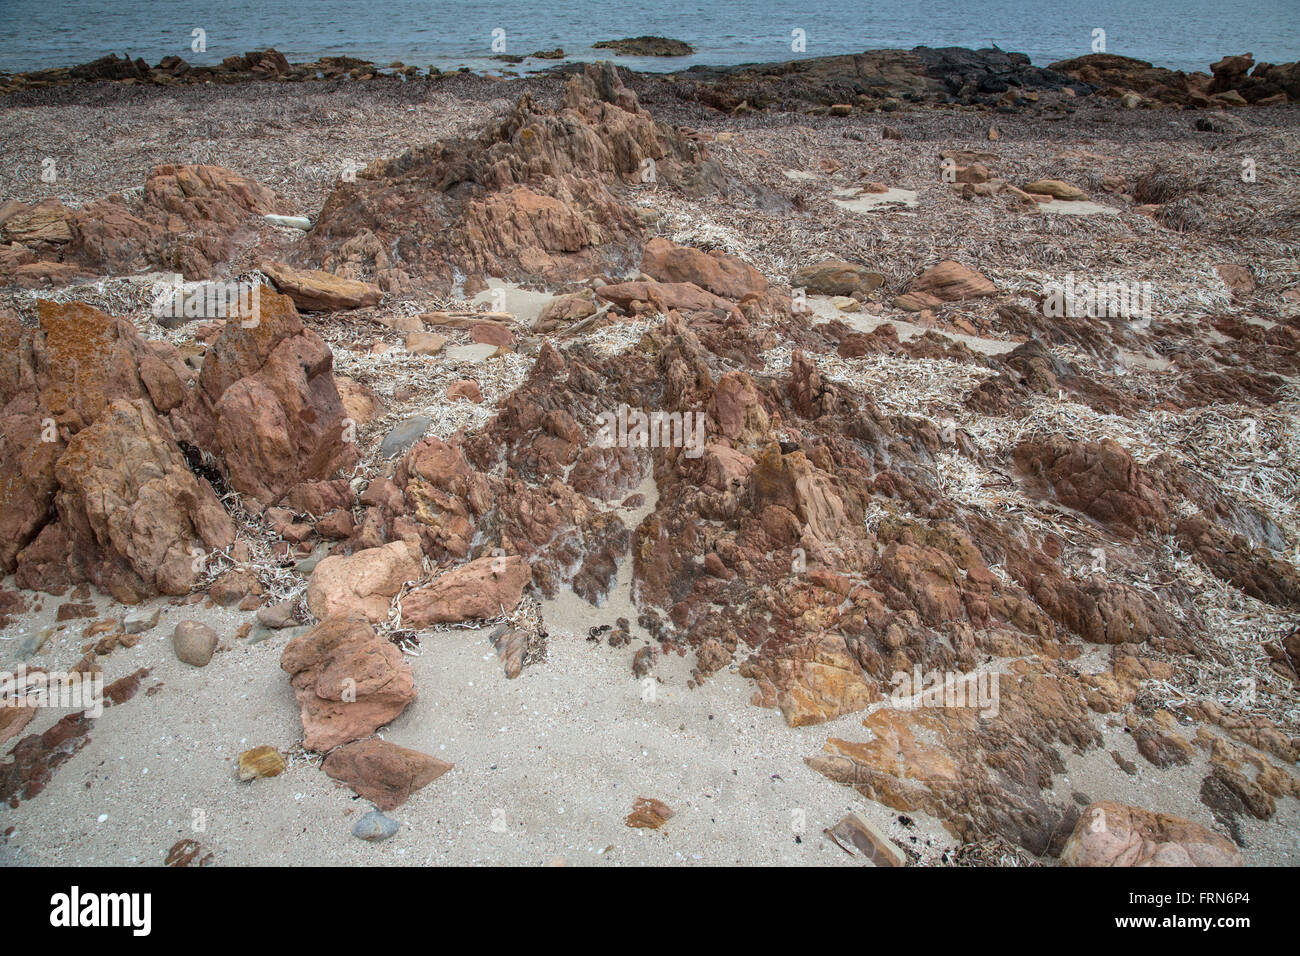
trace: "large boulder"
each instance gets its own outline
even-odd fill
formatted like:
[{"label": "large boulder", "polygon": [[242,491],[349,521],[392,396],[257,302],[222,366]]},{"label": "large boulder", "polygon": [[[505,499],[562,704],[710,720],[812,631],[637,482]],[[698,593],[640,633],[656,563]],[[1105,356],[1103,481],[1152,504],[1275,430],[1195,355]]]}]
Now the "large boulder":
[{"label": "large boulder", "polygon": [[761,273],[740,259],[717,250],[706,251],[688,247],[680,247],[661,237],[656,237],[646,243],[641,270],[659,282],[690,282],[726,299],[738,301],[749,295],[761,295],[767,291],[768,283]]},{"label": "large boulder", "polygon": [[851,296],[857,293],[866,294],[880,287],[884,281],[883,275],[858,264],[835,258],[802,267],[791,276],[791,285],[795,288],[804,288],[808,293],[837,296]]},{"label": "large boulder", "polygon": [[957,262],[948,260],[927,269],[909,284],[906,296],[900,296],[896,303],[905,308],[912,304],[922,308],[941,303],[997,295],[997,288],[987,277]]},{"label": "large boulder", "polygon": [[1236,846],[1228,839],[1192,821],[1110,801],[1099,801],[1091,804],[1083,810],[1061,854],[1060,861],[1063,866],[1110,867],[1134,867],[1241,866],[1242,862]]},{"label": "large boulder", "polygon": [[349,556],[332,555],[321,560],[312,573],[307,589],[307,603],[312,614],[321,621],[335,616],[362,617],[372,622],[381,622],[387,618],[391,601],[404,584],[417,580],[422,574],[419,558],[404,541],[393,541],[381,547],[366,549]]},{"label": "large boulder", "polygon": [[[25,586],[59,588],[97,563],[95,556],[65,555],[70,533],[66,523],[51,531],[19,568],[20,556],[43,530],[55,528],[55,496],[60,486],[55,467],[70,438],[101,419],[114,401],[141,402],[156,435],[144,439],[146,444],[170,443],[170,431],[152,416],[174,407],[183,396],[188,373],[172,345],[144,341],[129,322],[108,316],[83,303],[58,303],[41,300],[37,307],[39,325],[27,330],[10,316],[0,316],[0,476],[0,569],[18,571]],[[153,580],[156,569],[146,561],[141,581]],[[209,523],[217,541],[228,537]],[[202,481],[199,489],[212,493]]]},{"label": "large boulder", "polygon": [[354,618],[330,618],[289,642],[281,656],[281,668],[288,673],[301,710],[305,749],[322,752],[371,734],[395,718],[417,696],[411,671],[397,647],[377,634],[366,621]]},{"label": "large boulder", "polygon": [[247,496],[256,511],[277,503],[296,483],[325,479],[354,464],[359,456],[355,444],[345,439],[347,417],[333,377],[333,353],[313,330],[305,328],[291,299],[263,287],[257,299],[255,314],[228,321],[205,359],[197,387],[172,417],[179,437],[216,457],[232,488]]},{"label": "large boulder", "polygon": [[69,545],[68,560],[76,578],[87,578],[122,602],[134,603],[154,593],[185,594],[197,580],[196,556],[234,544],[234,525],[209,486],[193,476],[183,455],[145,399],[134,401],[115,400],[97,422],[74,435],[54,467],[59,486],[55,503]]}]

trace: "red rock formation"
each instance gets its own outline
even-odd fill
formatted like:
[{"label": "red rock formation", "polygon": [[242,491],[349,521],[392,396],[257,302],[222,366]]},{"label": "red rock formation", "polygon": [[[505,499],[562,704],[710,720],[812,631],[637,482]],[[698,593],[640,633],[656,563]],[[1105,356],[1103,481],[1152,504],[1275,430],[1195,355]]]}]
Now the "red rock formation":
[{"label": "red rock formation", "polygon": [[405,288],[413,276],[434,277],[449,286],[455,273],[553,281],[585,277],[633,257],[642,231],[634,210],[623,196],[627,184],[652,176],[658,181],[705,189],[718,172],[695,141],[654,121],[622,83],[617,70],[607,62],[570,77],[560,109],[551,112],[524,95],[509,114],[476,139],[451,140],[416,147],[393,159],[374,162],[349,183],[341,183],[327,199],[307,242],[307,255],[327,271],[351,278],[374,274],[383,289]]},{"label": "red rock formation", "polygon": [[325,621],[289,642],[281,657],[281,668],[288,673],[300,706],[305,748],[323,753],[342,744],[370,735],[401,713],[417,694],[410,670],[396,646],[381,637],[363,620],[336,617]]},{"label": "red rock formation", "polygon": [[354,444],[344,440],[346,414],[332,376],[333,356],[328,347],[313,330],[305,328],[290,298],[262,288],[255,316],[227,322],[204,362],[197,386],[171,417],[179,439],[213,454],[232,487],[247,496],[252,507],[260,510],[277,502],[298,483],[327,479],[354,464],[359,456]]}]

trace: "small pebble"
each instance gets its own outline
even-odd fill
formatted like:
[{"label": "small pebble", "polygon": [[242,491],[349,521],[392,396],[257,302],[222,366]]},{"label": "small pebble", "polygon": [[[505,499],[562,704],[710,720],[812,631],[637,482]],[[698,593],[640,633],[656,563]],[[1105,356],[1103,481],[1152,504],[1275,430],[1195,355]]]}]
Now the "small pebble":
[{"label": "small pebble", "polygon": [[354,837],[373,842],[377,842],[385,840],[396,834],[401,824],[391,819],[381,812],[376,810],[368,813],[355,823],[351,831]]}]

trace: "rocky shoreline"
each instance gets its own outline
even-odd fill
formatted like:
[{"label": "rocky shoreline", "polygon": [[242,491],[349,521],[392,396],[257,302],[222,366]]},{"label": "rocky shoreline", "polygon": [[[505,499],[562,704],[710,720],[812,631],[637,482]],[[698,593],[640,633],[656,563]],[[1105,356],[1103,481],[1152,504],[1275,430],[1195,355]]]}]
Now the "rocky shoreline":
[{"label": "rocky shoreline", "polygon": [[[979,49],[918,47],[912,50],[874,50],[857,54],[728,67],[695,66],[675,73],[646,75],[674,84],[677,95],[721,110],[805,110],[844,105],[852,109],[892,109],[900,101],[1014,108],[1036,100],[1040,93],[1059,91],[1072,98],[1099,95],[1120,101],[1126,108],[1170,106],[1219,109],[1252,105],[1268,106],[1300,101],[1300,63],[1256,63],[1251,54],[1228,55],[1210,66],[1210,73],[1169,70],[1138,59],[1110,54],[1090,54],[1038,68],[1023,54],[993,48]],[[162,86],[258,82],[371,81],[387,76],[410,82],[435,82],[450,75],[431,65],[426,69],[396,61],[385,66],[351,56],[331,56],[292,65],[280,52],[271,48],[226,58],[219,66],[192,66],[179,56],[168,56],[152,67],[145,60],[112,54],[86,64],[21,73],[0,73],[0,95],[98,82]],[[673,57],[692,53],[688,44],[660,37],[643,37],[595,43],[620,55]],[[566,59],[563,49],[494,58],[509,64]],[[582,62],[569,62],[547,70],[563,75],[584,70]]]},{"label": "rocky shoreline", "polygon": [[[1299,278],[1293,71],[1230,57],[1191,77],[1102,57],[1037,68],[1012,53],[918,49],[761,67],[630,75],[606,63],[526,78],[372,76],[286,86],[278,58],[251,54],[217,81],[164,83],[144,66],[26,79],[0,103],[8,166],[33,171],[0,194],[0,667],[103,676],[108,707],[95,718],[34,707],[0,707],[0,858],[13,862],[246,862],[383,859],[393,862],[857,862],[846,843],[881,864],[1295,863],[1300,741]],[[923,694],[923,674],[982,688],[981,706]],[[629,410],[677,417],[639,444]],[[96,767],[115,753],[132,775],[119,795]],[[84,132],[110,124],[129,131],[85,157]],[[135,813],[140,801],[177,808],[165,826]],[[47,846],[64,813],[79,819],[75,840]],[[230,732],[202,717],[246,700]],[[217,118],[207,130],[180,119],[198,105]],[[194,806],[220,824],[208,832],[187,825]],[[185,727],[159,750],[150,727]],[[303,825],[314,846],[276,844]]]}]

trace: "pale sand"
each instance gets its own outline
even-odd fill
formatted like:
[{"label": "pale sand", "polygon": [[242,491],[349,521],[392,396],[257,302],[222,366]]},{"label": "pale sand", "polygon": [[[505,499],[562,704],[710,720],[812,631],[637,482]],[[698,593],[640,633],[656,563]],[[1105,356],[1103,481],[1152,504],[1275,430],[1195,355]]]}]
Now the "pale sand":
[{"label": "pale sand", "polygon": [[[153,670],[143,687],[162,682],[161,691],[106,710],[92,730],[90,743],[58,770],[46,791],[14,810],[0,809],[0,832],[12,825],[17,830],[0,849],[0,863],[35,865],[157,865],[179,838],[197,838],[221,864],[545,864],[561,857],[569,864],[692,864],[861,865],[820,833],[854,810],[901,839],[933,839],[932,855],[953,842],[936,822],[915,815],[916,826],[904,830],[893,813],[810,770],[802,759],[819,751],[827,736],[860,734],[861,715],[814,727],[789,729],[778,712],[750,706],[751,685],[733,672],[722,671],[696,690],[686,688],[694,656],[659,658],[653,702],[643,701],[644,684],[631,674],[631,657],[647,640],[628,601],[629,558],[606,607],[596,610],[569,591],[543,607],[550,636],[548,658],[507,681],[483,628],[424,635],[420,656],[410,658],[420,696],[380,736],[455,763],[455,767],[389,815],[403,824],[395,838],[373,845],[350,836],[351,824],[372,807],[326,776],[300,749],[280,777],[241,784],[234,771],[239,751],[267,743],[289,753],[302,740],[297,705],[278,660],[287,639],[281,634],[253,647],[238,641],[201,670],[178,662],[171,651],[170,634],[177,620],[201,619],[226,636],[252,614],[216,609],[167,607],[163,621],[133,649],[119,648],[103,661],[108,682],[143,666]],[[660,831],[629,829],[623,820],[639,796],[661,798],[677,813]],[[84,622],[75,622],[30,663],[68,667],[78,659]],[[634,640],[620,650],[586,640],[586,629],[621,616],[631,620]],[[62,714],[43,711],[24,733],[43,731]],[[23,617],[49,619],[60,600],[47,600],[45,612]],[[126,610],[101,597],[100,610],[117,615]],[[206,829],[191,830],[198,810]]]},{"label": "pale sand", "polygon": [[916,191],[899,188],[890,188],[882,193],[864,192],[860,187],[832,188],[833,204],[851,212],[863,213],[883,209],[897,209],[901,207],[913,208],[919,205],[918,195]]},{"label": "pale sand", "polygon": [[838,319],[851,328],[868,334],[884,324],[893,324],[902,343],[932,331],[954,342],[963,343],[976,352],[991,355],[1002,354],[1014,350],[1021,342],[973,336],[936,328],[931,329],[887,313],[876,315],[859,312],[843,312],[834,305],[832,296],[810,295],[805,298],[812,315],[812,325],[823,324],[833,319]]}]

